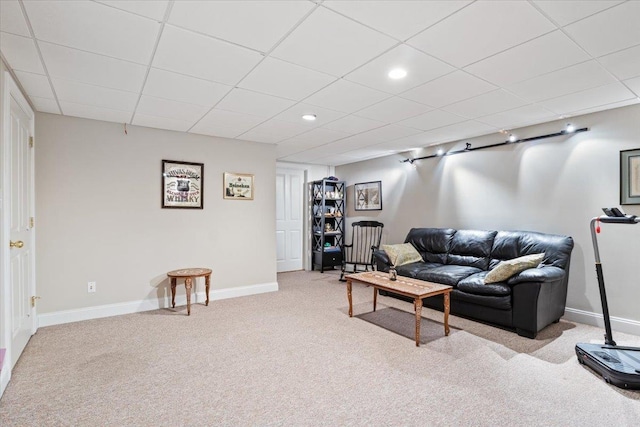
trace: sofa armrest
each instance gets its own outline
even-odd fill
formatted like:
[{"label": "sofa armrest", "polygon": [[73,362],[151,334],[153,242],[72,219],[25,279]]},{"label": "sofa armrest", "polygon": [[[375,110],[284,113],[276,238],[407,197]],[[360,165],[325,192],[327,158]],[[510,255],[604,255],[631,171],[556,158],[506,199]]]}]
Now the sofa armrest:
[{"label": "sofa armrest", "polygon": [[392,265],[390,260],[387,254],[384,250],[375,249],[373,253],[373,258],[375,267],[379,271],[388,272]]},{"label": "sofa armrest", "polygon": [[550,266],[543,266],[545,267],[533,268],[525,270],[511,277],[507,281],[508,285],[513,285],[525,282],[549,282],[556,281],[563,278],[566,274],[565,270],[558,267]]}]

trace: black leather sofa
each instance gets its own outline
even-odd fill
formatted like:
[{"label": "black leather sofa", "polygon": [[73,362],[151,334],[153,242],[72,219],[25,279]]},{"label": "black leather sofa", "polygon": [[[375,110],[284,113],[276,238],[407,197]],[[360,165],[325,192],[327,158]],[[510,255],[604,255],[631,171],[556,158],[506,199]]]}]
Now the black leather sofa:
[{"label": "black leather sofa", "polygon": [[[452,314],[485,322],[516,331],[518,335],[534,339],[538,332],[550,324],[558,321],[564,315],[571,253],[574,245],[572,237],[525,231],[496,231],[460,230],[437,228],[412,228],[408,234],[404,243],[412,243],[424,260],[396,267],[397,275],[450,285],[454,287],[451,293],[450,310]],[[501,261],[538,253],[545,253],[543,261],[537,268],[528,269],[511,277],[504,282],[485,284],[483,277]],[[388,271],[391,266],[387,254],[382,250],[375,250],[374,262],[379,271]],[[423,305],[443,311],[443,296],[423,299]],[[392,294],[402,299],[400,295]]]}]

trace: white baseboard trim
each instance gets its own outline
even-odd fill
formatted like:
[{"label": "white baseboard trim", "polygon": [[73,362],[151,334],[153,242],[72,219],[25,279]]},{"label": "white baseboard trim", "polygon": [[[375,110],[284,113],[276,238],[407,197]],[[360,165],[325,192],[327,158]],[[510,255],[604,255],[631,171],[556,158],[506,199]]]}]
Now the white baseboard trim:
[{"label": "white baseboard trim", "polygon": [[[11,377],[11,369],[7,366],[3,366],[3,368],[0,373],[0,399],[7,387]],[[8,365],[8,360],[5,356],[5,365]]]},{"label": "white baseboard trim", "polygon": [[[38,323],[39,327],[43,327],[67,323],[101,318],[147,311],[170,307],[170,295],[164,298],[150,299],[75,309],[42,314],[38,315]],[[210,301],[246,296],[270,292],[278,291],[278,282],[267,283],[233,288],[214,290],[210,290]],[[206,301],[205,291],[194,293],[195,299],[192,295],[192,304]],[[176,295],[176,306],[182,306],[186,305],[186,295]]]},{"label": "white baseboard trim", "polygon": [[[585,311],[566,307],[563,319],[599,327],[604,330],[604,319],[602,314]],[[640,336],[640,322],[638,321],[622,318],[610,316],[611,327],[614,332],[628,333],[629,334]]]}]

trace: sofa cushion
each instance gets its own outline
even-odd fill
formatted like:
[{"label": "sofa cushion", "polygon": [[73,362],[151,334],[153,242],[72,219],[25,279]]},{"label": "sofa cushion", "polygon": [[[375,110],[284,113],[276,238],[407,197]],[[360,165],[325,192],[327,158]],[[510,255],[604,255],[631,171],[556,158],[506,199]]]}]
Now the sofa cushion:
[{"label": "sofa cushion", "polygon": [[473,294],[456,289],[454,289],[451,294],[452,300],[457,300],[472,304],[503,310],[512,310],[511,299],[511,295],[503,296],[493,296]]},{"label": "sofa cushion", "polygon": [[472,294],[494,296],[506,296],[511,294],[511,287],[506,283],[502,282],[486,284],[484,279],[488,272],[483,271],[467,277],[458,282],[457,289]]},{"label": "sofa cushion", "polygon": [[494,231],[465,230],[459,230],[454,234],[446,263],[449,264],[474,267],[483,270],[487,270],[489,265],[489,259],[493,245],[494,238],[498,232]]},{"label": "sofa cushion", "polygon": [[454,265],[444,265],[442,266],[427,269],[417,272],[416,277],[418,279],[447,285],[456,286],[459,281],[473,274],[480,272],[481,270],[475,267]]},{"label": "sofa cushion", "polygon": [[544,257],[544,253],[528,255],[513,259],[512,260],[502,261],[485,276],[485,283],[490,283],[503,282],[515,275],[528,269],[537,267],[542,261]]},{"label": "sofa cushion", "polygon": [[415,262],[416,263],[406,264],[396,268],[397,274],[407,277],[416,278],[419,272],[433,268],[442,266],[442,264],[435,263]]},{"label": "sofa cushion", "polygon": [[407,264],[424,261],[421,256],[410,242],[405,244],[387,245],[382,245],[381,247],[387,254],[392,265],[396,267]]},{"label": "sofa cushion", "polygon": [[414,228],[409,231],[404,243],[412,243],[417,250],[426,262],[445,264],[452,239],[456,231],[448,228],[444,229],[440,228]]},{"label": "sofa cushion", "polygon": [[542,265],[549,265],[561,268],[567,270],[571,254],[574,244],[572,237],[557,235],[553,235],[536,232],[521,232],[520,241],[520,256],[539,253],[546,253]]},{"label": "sofa cushion", "polygon": [[517,231],[498,231],[494,239],[490,260],[489,269],[495,268],[499,262],[520,257],[520,237],[523,232]]}]

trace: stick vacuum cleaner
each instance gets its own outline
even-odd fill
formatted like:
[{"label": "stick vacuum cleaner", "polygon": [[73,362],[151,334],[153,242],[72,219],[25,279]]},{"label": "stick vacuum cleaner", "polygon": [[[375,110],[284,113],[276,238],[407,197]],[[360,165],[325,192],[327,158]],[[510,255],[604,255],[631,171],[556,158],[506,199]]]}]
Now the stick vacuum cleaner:
[{"label": "stick vacuum cleaner", "polygon": [[600,231],[600,222],[605,223],[634,225],[640,222],[640,217],[633,215],[626,215],[616,208],[604,208],[605,215],[593,218],[590,224],[595,257],[595,263],[606,333],[604,345],[584,343],[578,343],[575,347],[576,354],[579,362],[589,367],[603,377],[606,382],[621,388],[639,390],[640,386],[640,348],[619,346],[613,340],[602,268],[597,241],[597,235]]}]

